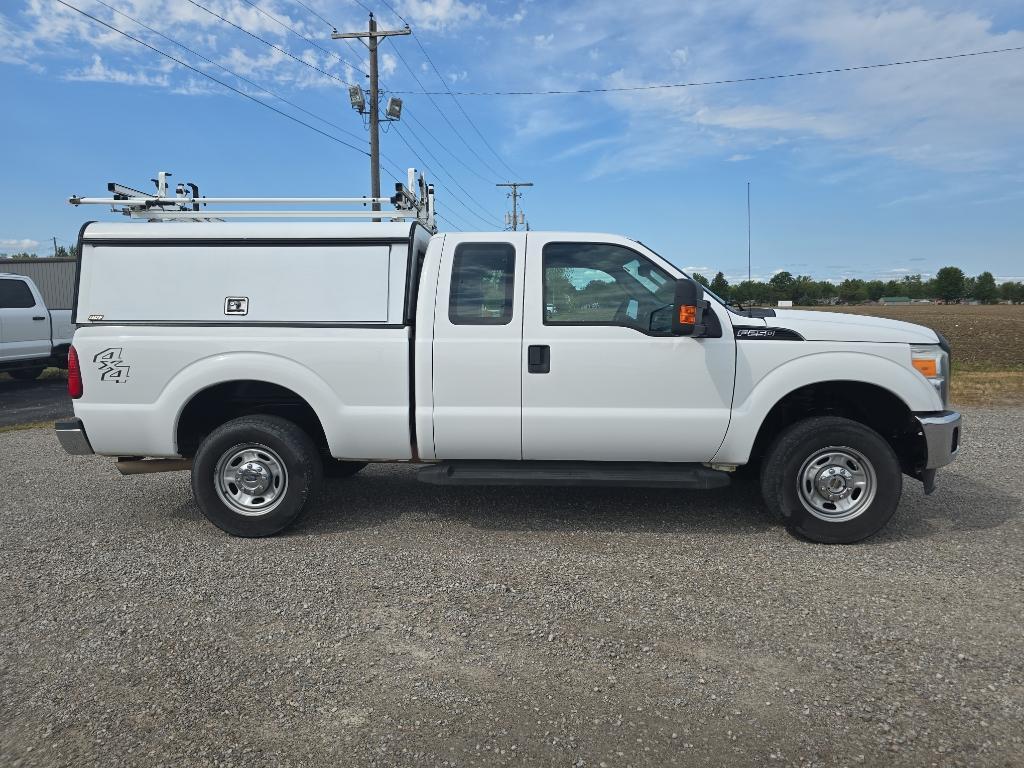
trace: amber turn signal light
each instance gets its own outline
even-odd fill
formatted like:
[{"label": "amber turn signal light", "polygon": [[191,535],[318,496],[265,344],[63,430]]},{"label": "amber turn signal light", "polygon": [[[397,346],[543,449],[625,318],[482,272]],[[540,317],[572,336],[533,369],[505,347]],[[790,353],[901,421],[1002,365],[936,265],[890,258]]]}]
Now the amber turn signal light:
[{"label": "amber turn signal light", "polygon": [[921,373],[927,378],[933,378],[938,376],[938,365],[936,360],[924,358],[925,359],[915,359],[912,361],[913,367]]},{"label": "amber turn signal light", "polygon": [[690,305],[681,305],[679,308],[679,323],[683,325],[695,325],[696,323],[697,310],[696,306]]}]

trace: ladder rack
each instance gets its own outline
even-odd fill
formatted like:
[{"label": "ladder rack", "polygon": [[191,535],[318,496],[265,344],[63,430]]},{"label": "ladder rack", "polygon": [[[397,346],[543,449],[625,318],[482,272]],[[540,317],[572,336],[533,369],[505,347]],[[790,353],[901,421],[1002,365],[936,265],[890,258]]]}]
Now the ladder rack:
[{"label": "ladder rack", "polygon": [[[396,182],[394,195],[390,197],[212,197],[200,196],[198,185],[191,183],[178,183],[173,195],[168,194],[168,179],[172,173],[162,171],[152,180],[156,187],[156,194],[149,194],[112,181],[106,186],[112,197],[70,197],[67,202],[72,205],[110,205],[112,212],[147,221],[183,220],[188,221],[218,221],[230,218],[328,218],[384,220],[388,221],[417,220],[432,232],[436,232],[434,186],[426,182],[424,175],[410,167],[406,184]],[[271,206],[311,205],[316,206],[358,206],[350,209],[330,208],[315,210],[268,209],[264,210],[209,210],[209,206],[230,206],[234,205]],[[394,210],[371,210],[374,205],[382,207],[389,204]]]}]

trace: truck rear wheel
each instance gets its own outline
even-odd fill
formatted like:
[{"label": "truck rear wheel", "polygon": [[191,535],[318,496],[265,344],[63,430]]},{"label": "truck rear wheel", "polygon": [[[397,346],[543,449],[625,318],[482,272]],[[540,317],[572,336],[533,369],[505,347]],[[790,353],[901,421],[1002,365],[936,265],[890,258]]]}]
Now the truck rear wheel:
[{"label": "truck rear wheel", "polygon": [[237,418],[218,427],[203,440],[194,458],[191,481],[194,496],[202,512],[212,523],[232,535],[246,537],[264,537],[278,533],[298,518],[319,490],[322,474],[320,456],[310,436],[292,422],[276,416],[259,415]]},{"label": "truck rear wheel", "polygon": [[855,421],[837,417],[814,417],[797,422],[782,432],[766,454],[761,473],[761,487],[764,500],[769,509],[782,518],[791,533],[817,542],[833,544],[852,543],[869,537],[886,525],[898,506],[902,487],[902,473],[898,459],[889,444],[875,431]]},{"label": "truck rear wheel", "polygon": [[45,368],[41,366],[37,367],[16,369],[8,372],[13,379],[24,381],[36,380],[44,372]]}]

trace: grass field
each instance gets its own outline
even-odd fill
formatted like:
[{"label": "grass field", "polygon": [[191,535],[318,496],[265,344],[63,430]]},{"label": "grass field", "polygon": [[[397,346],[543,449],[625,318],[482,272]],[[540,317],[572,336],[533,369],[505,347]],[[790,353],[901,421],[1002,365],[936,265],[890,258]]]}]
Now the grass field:
[{"label": "grass field", "polygon": [[815,308],[901,320],[930,327],[942,333],[951,344],[953,365],[952,400],[958,405],[1024,404],[1024,306],[1002,305],[957,305],[923,304],[906,306],[868,306]]}]

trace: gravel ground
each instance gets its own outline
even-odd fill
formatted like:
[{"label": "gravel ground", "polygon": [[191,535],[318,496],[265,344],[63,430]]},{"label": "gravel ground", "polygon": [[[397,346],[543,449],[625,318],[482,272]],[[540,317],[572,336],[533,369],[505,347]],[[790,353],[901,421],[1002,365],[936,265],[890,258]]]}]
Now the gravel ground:
[{"label": "gravel ground", "polygon": [[73,416],[72,402],[67,393],[66,372],[50,369],[42,379],[34,381],[20,381],[12,379],[8,374],[0,373],[0,427],[31,423]]},{"label": "gravel ground", "polygon": [[704,493],[551,489],[439,489],[417,483],[410,467],[382,466],[328,485],[318,505],[291,534],[268,540],[232,540],[207,523],[192,504],[185,473],[121,479],[107,459],[65,456],[45,430],[0,434],[0,634],[0,766],[102,766],[719,765],[1024,765],[1024,606],[1022,501],[1024,409],[968,411],[963,454],[928,500],[917,483],[907,483],[901,508],[885,533],[862,545],[829,548],[796,541],[764,518],[754,492],[741,488]]}]

